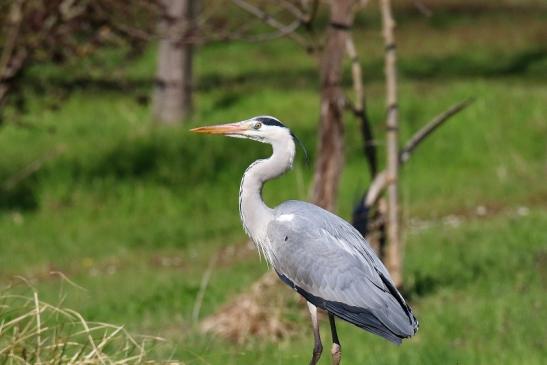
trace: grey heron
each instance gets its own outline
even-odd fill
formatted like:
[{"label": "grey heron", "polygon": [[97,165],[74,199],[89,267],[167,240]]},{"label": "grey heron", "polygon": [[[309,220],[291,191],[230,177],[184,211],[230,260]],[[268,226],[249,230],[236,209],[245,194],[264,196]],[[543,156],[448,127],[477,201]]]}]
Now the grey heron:
[{"label": "grey heron", "polygon": [[328,313],[333,345],[331,351],[333,363],[339,364],[341,356],[341,345],[336,331],[335,316],[397,344],[416,333],[418,323],[410,308],[393,283],[387,270],[366,241],[356,229],[343,219],[315,205],[306,202],[293,200],[284,202],[274,208],[268,207],[262,199],[262,190],[264,183],[283,174],[292,167],[295,154],[295,135],[277,119],[269,116],[258,116],[242,122],[194,128],[192,132],[250,139],[272,145],[273,153],[269,158],[256,160],[247,169],[242,178],[239,195],[239,208],[241,220],[245,231],[282,281],[305,298],[310,313],[314,337],[314,347],[310,364],[316,364],[323,352],[319,329],[317,307]]}]

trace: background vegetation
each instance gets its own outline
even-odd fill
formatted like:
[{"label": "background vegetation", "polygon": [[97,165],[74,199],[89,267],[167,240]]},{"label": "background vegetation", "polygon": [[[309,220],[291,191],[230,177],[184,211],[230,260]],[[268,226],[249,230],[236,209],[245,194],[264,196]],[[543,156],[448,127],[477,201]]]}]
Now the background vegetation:
[{"label": "background vegetation", "polygon": [[[17,293],[29,291],[16,276],[27,277],[46,302],[58,302],[62,292],[64,305],[77,310],[89,320],[124,325],[130,332],[161,336],[168,340],[154,348],[156,359],[174,358],[189,364],[300,364],[309,360],[312,344],[307,316],[295,300],[283,313],[294,326],[293,335],[276,343],[253,337],[242,346],[201,334],[192,320],[192,311],[202,277],[212,255],[221,252],[201,308],[201,317],[212,313],[267,270],[247,244],[236,209],[240,175],[250,162],[269,153],[268,147],[246,141],[195,137],[186,130],[195,125],[244,119],[254,115],[271,114],[286,122],[307,145],[313,161],[318,113],[317,74],[315,61],[286,39],[256,45],[236,42],[210,44],[197,52],[197,102],[192,124],[163,130],[150,124],[148,101],[155,65],[155,47],[134,59],[125,59],[123,49],[113,48],[61,67],[43,63],[33,67],[20,82],[24,104],[7,106],[0,132],[0,284]],[[403,221],[406,246],[405,269],[407,292],[422,326],[417,337],[399,348],[349,325],[339,325],[345,364],[541,364],[547,356],[545,298],[547,251],[547,149],[546,144],[547,56],[544,22],[547,10],[536,1],[495,2],[486,1],[437,3],[428,19],[409,6],[395,7],[401,82],[400,103],[403,138],[455,101],[474,95],[476,102],[423,144],[402,172]],[[363,57],[369,109],[374,126],[384,123],[383,52],[377,9],[371,5],[357,20],[360,30],[354,34]],[[338,213],[348,219],[353,204],[368,182],[357,125],[348,114],[346,163],[340,191]],[[312,169],[299,157],[293,172],[265,187],[265,198],[271,205],[290,198],[307,199]],[[62,272],[86,290],[65,285],[54,272]]]}]

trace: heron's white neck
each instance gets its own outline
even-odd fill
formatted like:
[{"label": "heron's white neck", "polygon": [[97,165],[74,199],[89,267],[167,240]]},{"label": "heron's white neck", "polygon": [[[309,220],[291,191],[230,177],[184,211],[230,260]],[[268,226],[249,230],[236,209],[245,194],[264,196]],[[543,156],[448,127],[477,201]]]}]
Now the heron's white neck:
[{"label": "heron's white neck", "polygon": [[239,198],[239,206],[242,223],[246,232],[262,252],[267,259],[271,262],[268,252],[266,236],[267,225],[273,218],[273,210],[266,205],[262,198],[262,189],[265,182],[281,175],[292,167],[295,151],[295,145],[292,138],[279,142],[272,142],[273,154],[267,159],[257,160],[248,167],[243,176],[241,183]]}]

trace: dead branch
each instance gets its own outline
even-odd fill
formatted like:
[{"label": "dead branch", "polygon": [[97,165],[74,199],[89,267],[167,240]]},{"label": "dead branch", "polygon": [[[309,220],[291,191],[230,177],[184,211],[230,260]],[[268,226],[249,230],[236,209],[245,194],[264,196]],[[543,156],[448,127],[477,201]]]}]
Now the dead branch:
[{"label": "dead branch", "polygon": [[352,79],[355,96],[355,102],[353,105],[353,114],[361,121],[361,132],[363,136],[363,150],[369,166],[369,171],[372,178],[376,175],[378,168],[378,163],[377,159],[376,146],[374,142],[374,138],[370,122],[366,108],[366,101],[364,92],[362,72],[362,68],[358,58],[352,35],[349,31],[346,40],[346,51],[351,61]]},{"label": "dead branch", "polygon": [[472,98],[468,98],[454,105],[437,116],[412,136],[402,149],[400,153],[399,158],[401,164],[406,162],[410,159],[412,151],[434,131],[453,116],[462,111],[475,100]]},{"label": "dead branch", "polygon": [[387,184],[387,175],[386,171],[382,171],[376,175],[374,179],[370,185],[365,198],[365,207],[372,207],[376,202],[385,188]]},{"label": "dead branch", "polygon": [[279,0],[279,5],[289,12],[298,19],[302,22],[304,22],[308,21],[308,14],[307,14],[293,3],[291,1],[285,0]]},{"label": "dead branch", "polygon": [[425,4],[420,0],[413,0],[413,3],[420,13],[427,17],[431,17],[433,15],[433,11]]},{"label": "dead branch", "polygon": [[[153,34],[142,29],[120,22],[111,22],[109,25],[113,28],[118,31],[122,34],[141,41],[149,41],[155,38]],[[95,2],[91,4],[96,12],[100,14],[105,17],[108,16],[108,9],[105,9],[100,2]]]},{"label": "dead branch", "polygon": [[[449,119],[464,109],[472,103],[475,99],[469,98],[456,104],[437,116],[416,133],[413,136],[405,145],[402,149],[400,154],[399,165],[401,167],[409,160],[413,151],[435,130],[442,125]],[[372,207],[377,201],[386,187],[388,182],[386,170],[377,173],[370,186],[364,201],[365,207]]]},{"label": "dead branch", "polygon": [[299,20],[293,22],[274,32],[260,34],[247,36],[240,36],[238,37],[234,35],[230,38],[233,40],[239,40],[253,43],[254,42],[259,42],[268,41],[287,36],[292,37],[291,34],[293,34],[301,24]]},{"label": "dead branch", "polygon": [[357,54],[353,38],[350,32],[346,37],[346,51],[351,62],[352,78],[355,95],[355,101],[354,106],[356,111],[363,110],[364,106],[364,89],[362,79],[362,71],[360,63]]},{"label": "dead branch", "polygon": [[[282,23],[269,14],[257,7],[244,0],[232,0],[232,2],[243,10],[251,14],[260,19],[270,26],[282,33],[296,42],[300,45],[307,49],[309,48],[308,42],[301,36],[294,32],[298,28],[296,28],[290,32],[287,32],[288,26]],[[298,25],[302,24],[299,20]]]}]

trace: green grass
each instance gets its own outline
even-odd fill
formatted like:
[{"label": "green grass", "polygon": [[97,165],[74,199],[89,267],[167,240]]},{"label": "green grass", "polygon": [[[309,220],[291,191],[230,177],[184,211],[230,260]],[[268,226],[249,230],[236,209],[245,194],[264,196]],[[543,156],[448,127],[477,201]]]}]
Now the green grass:
[{"label": "green grass", "polygon": [[[167,130],[151,126],[149,106],[140,102],[152,85],[155,51],[152,47],[136,60],[126,61],[121,50],[111,50],[62,69],[40,64],[28,72],[22,85],[25,98],[24,111],[4,110],[6,123],[0,128],[0,183],[8,180],[38,160],[39,169],[12,188],[0,187],[0,285],[15,285],[14,291],[27,291],[16,276],[26,276],[46,301],[56,302],[62,286],[66,305],[81,312],[87,320],[124,324],[131,332],[163,336],[169,341],[157,349],[158,359],[171,356],[191,364],[294,364],[308,361],[312,343],[306,315],[295,302],[286,313],[300,328],[295,336],[276,345],[253,338],[243,347],[199,334],[191,320],[192,308],[207,264],[214,253],[227,246],[241,247],[245,239],[236,209],[240,175],[251,161],[269,153],[269,147],[247,141],[191,136],[186,129],[199,124],[238,120],[254,115],[273,114],[284,120],[307,145],[313,162],[318,111],[316,62],[289,41],[280,40],[265,44],[215,44],[199,49],[196,64],[198,79],[195,114],[190,125]],[[406,246],[405,269],[407,290],[421,323],[419,336],[398,348],[346,324],[339,325],[346,363],[403,364],[540,364],[545,357],[544,270],[547,245],[546,122],[546,51],[539,41],[544,11],[496,12],[441,11],[429,21],[415,16],[407,8],[399,20],[400,98],[403,140],[438,113],[460,100],[473,95],[475,103],[448,123],[417,150],[402,172],[402,196]],[[200,315],[209,315],[267,270],[254,253],[238,250],[213,272]],[[384,110],[381,41],[375,9],[358,21],[369,26],[355,35],[362,50],[370,114],[378,135],[382,129]],[[369,181],[361,153],[357,121],[346,115],[346,163],[339,194],[338,213],[345,218]],[[290,198],[307,199],[313,170],[299,155],[294,171],[265,187],[265,199],[272,205]],[[63,284],[52,272],[61,271],[87,290],[82,290]],[[442,223],[445,216],[456,214],[462,221],[457,227]],[[424,230],[411,229],[415,220],[430,222]],[[475,207],[486,206],[488,215],[478,218]],[[516,214],[519,205],[530,208],[527,215]],[[55,157],[40,160],[57,150]],[[348,72],[345,83],[351,91]]]}]

